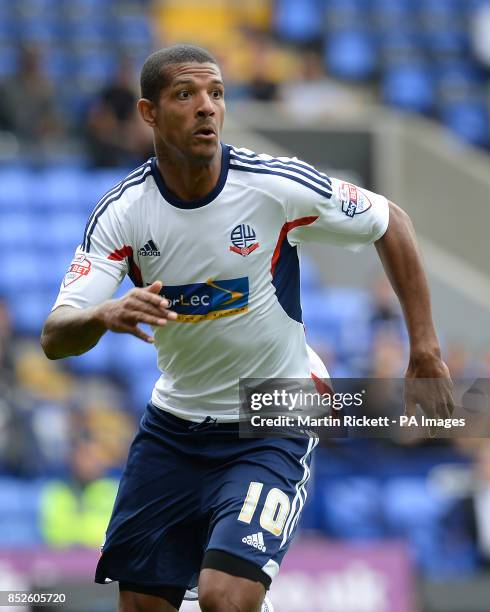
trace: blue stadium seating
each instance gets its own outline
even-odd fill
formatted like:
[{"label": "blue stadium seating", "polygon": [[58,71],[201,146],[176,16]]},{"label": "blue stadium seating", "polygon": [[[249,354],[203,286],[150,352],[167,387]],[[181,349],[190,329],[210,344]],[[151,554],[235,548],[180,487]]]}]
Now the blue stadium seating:
[{"label": "blue stadium seating", "polygon": [[15,291],[7,295],[9,306],[13,315],[13,323],[15,331],[22,335],[34,337],[39,337],[44,322],[54,302],[55,295],[37,291],[33,291],[29,292],[28,287],[19,283]]},{"label": "blue stadium seating", "polygon": [[47,45],[55,43],[59,36],[59,23],[55,20],[51,20],[45,16],[42,20],[36,15],[30,18],[22,20],[18,25],[20,38],[23,43],[28,44]]},{"label": "blue stadium seating", "polygon": [[430,68],[426,65],[418,63],[408,63],[403,65],[388,67],[382,77],[382,90],[383,100],[389,104],[402,110],[414,112],[427,113],[433,109],[435,102],[435,87]]},{"label": "blue stadium seating", "polygon": [[52,252],[74,252],[76,248],[82,241],[85,224],[87,219],[85,214],[80,214],[76,212],[72,212],[67,207],[66,212],[52,213],[44,215],[39,225],[39,235],[36,241],[40,246],[41,252],[47,252],[51,255]]},{"label": "blue stadium seating", "polygon": [[19,212],[5,213],[2,216],[2,223],[0,223],[0,247],[4,255],[9,253],[18,258],[29,249],[31,244],[35,243],[37,236],[37,220],[35,216],[23,214]]},{"label": "blue stadium seating", "polygon": [[77,373],[83,375],[110,374],[113,368],[111,349],[110,344],[104,336],[96,347],[85,353],[74,358],[69,358],[69,365],[72,370]]},{"label": "blue stadium seating", "polygon": [[368,293],[362,289],[346,287],[333,287],[325,291],[305,292],[302,297],[303,316],[308,337],[312,342],[318,341],[334,348],[340,359],[348,363],[353,357],[366,354],[370,347],[370,330],[368,321],[370,310],[370,306]]},{"label": "blue stadium seating", "polygon": [[[31,187],[32,177],[32,173],[22,166],[19,167],[15,166],[11,168],[4,168],[0,169],[0,182],[2,186],[0,190],[0,214],[19,212],[29,210],[33,203],[33,195],[37,192]],[[0,232],[7,229],[0,226]],[[2,223],[3,227],[6,224]]]},{"label": "blue stadium seating", "polygon": [[122,45],[130,47],[139,46],[147,49],[148,53],[151,52],[152,42],[153,37],[150,25],[145,15],[139,14],[126,14],[120,16],[116,23],[115,35]]},{"label": "blue stadium seating", "polygon": [[475,145],[485,146],[489,146],[490,142],[489,115],[488,109],[483,101],[474,100],[469,100],[457,103],[449,104],[441,110],[441,116],[443,123],[461,138]]},{"label": "blue stadium seating", "polygon": [[299,2],[296,0],[277,0],[274,18],[276,31],[285,40],[297,43],[306,42],[320,37],[323,31],[324,13],[323,2],[320,0],[303,0]]},{"label": "blue stadium seating", "polygon": [[468,32],[460,23],[454,26],[434,28],[427,32],[426,39],[426,46],[435,58],[448,56],[455,57],[462,57],[468,52],[470,44]]},{"label": "blue stadium seating", "polygon": [[41,58],[44,72],[52,79],[56,82],[62,85],[66,82],[66,79],[70,79],[74,69],[75,57],[71,51],[59,45],[51,45],[45,49],[45,51]]},{"label": "blue stadium seating", "polygon": [[323,521],[328,532],[336,537],[348,540],[365,540],[382,538],[385,534],[382,516],[382,501],[380,485],[374,478],[363,476],[345,476],[341,479],[327,480],[317,484],[316,495],[320,496],[323,503]]},{"label": "blue stadium seating", "polygon": [[17,46],[12,44],[3,42],[0,35],[0,79],[3,79],[14,76],[17,72],[19,64],[19,51]]},{"label": "blue stadium seating", "polygon": [[14,547],[31,547],[41,544],[41,536],[38,525],[38,519],[40,503],[40,496],[42,483],[35,481],[23,481],[14,478],[2,477],[0,481],[0,544],[1,548]]},{"label": "blue stadium seating", "polygon": [[75,61],[75,76],[79,85],[83,91],[87,91],[95,90],[110,82],[114,74],[117,64],[117,59],[113,50],[108,50],[94,47],[89,50],[81,52],[77,57]]},{"label": "blue stadium seating", "polygon": [[447,575],[458,575],[475,569],[475,555],[469,540],[469,535],[449,528],[445,530],[446,516],[455,514],[454,501],[450,496],[443,496],[431,489],[426,478],[404,477],[406,478],[394,478],[387,482],[384,489],[384,514],[388,532],[393,537],[406,538],[410,543],[419,565],[427,574],[435,577]]},{"label": "blue stadium seating", "polygon": [[90,178],[83,169],[75,168],[69,169],[56,167],[44,170],[32,175],[37,182],[39,187],[35,193],[33,200],[33,206],[43,213],[51,211],[58,213],[74,211],[78,211],[84,202],[86,197],[85,192],[90,182]]},{"label": "blue stadium seating", "polygon": [[333,75],[343,79],[354,80],[365,80],[372,77],[377,67],[377,50],[373,38],[369,32],[363,29],[355,29],[350,29],[338,30],[330,34],[326,39],[324,55],[326,64],[329,70]]},{"label": "blue stadium seating", "polygon": [[315,262],[311,258],[305,254],[301,254],[300,263],[300,267],[301,289],[302,295],[310,291],[314,291],[322,286],[323,286],[319,278]]}]

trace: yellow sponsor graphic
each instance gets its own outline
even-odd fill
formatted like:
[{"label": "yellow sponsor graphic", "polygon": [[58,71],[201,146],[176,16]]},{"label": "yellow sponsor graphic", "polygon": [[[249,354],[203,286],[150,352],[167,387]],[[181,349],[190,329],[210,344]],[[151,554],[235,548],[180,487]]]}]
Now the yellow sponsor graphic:
[{"label": "yellow sponsor graphic", "polygon": [[176,320],[180,322],[192,323],[196,323],[205,320],[212,320],[248,312],[248,306],[244,306],[239,308],[227,310],[212,311],[206,314],[196,314],[190,315],[178,314],[177,318]]}]

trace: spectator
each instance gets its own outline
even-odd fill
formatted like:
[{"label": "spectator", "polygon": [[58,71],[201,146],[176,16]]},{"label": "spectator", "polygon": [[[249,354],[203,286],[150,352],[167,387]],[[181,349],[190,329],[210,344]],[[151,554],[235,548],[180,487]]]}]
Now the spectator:
[{"label": "spectator", "polygon": [[15,76],[6,80],[0,87],[0,129],[14,133],[21,143],[30,146],[40,147],[45,149],[53,147],[65,133],[64,121],[56,106],[55,95],[52,84],[42,70],[40,64],[40,55],[38,50],[31,48],[25,48],[21,54],[19,71]]},{"label": "spectator", "polygon": [[307,51],[302,58],[300,72],[300,78],[296,80],[286,81],[281,91],[281,95],[286,111],[299,121],[307,123],[313,123],[321,117],[354,112],[366,103],[361,97],[348,87],[330,78],[326,75],[321,56],[313,51]]},{"label": "spectator", "polygon": [[74,445],[71,458],[71,481],[53,480],[46,484],[43,490],[41,502],[41,529],[46,542],[53,547],[64,547],[74,545],[94,547],[102,544],[103,536],[111,511],[112,506],[117,490],[117,480],[105,477],[106,466],[103,457],[103,449],[92,440],[78,439]]},{"label": "spectator", "polygon": [[252,72],[249,87],[249,95],[252,99],[264,102],[274,101],[278,99],[279,90],[277,82],[273,77],[275,48],[270,40],[267,36],[256,34],[252,40]]},{"label": "spectator", "polygon": [[123,60],[120,64],[113,82],[101,90],[93,105],[89,110],[86,127],[86,136],[89,155],[94,166],[102,167],[112,167],[137,165],[153,153],[151,134],[138,115],[136,108],[137,96],[132,83],[133,71],[128,61]]},{"label": "spectator", "polygon": [[12,351],[12,337],[13,333],[11,323],[11,318],[6,303],[0,298],[0,383],[9,381],[12,379],[14,368],[14,363]]}]

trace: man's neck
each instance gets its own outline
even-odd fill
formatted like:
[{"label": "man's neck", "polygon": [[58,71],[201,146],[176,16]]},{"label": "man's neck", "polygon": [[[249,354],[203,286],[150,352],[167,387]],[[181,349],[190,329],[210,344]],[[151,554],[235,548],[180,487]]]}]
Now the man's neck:
[{"label": "man's neck", "polygon": [[220,146],[215,157],[208,163],[200,163],[183,158],[177,159],[164,154],[157,149],[157,163],[158,169],[164,180],[167,188],[181,200],[190,202],[201,199],[210,193],[217,184],[221,170],[221,165],[222,151]]}]

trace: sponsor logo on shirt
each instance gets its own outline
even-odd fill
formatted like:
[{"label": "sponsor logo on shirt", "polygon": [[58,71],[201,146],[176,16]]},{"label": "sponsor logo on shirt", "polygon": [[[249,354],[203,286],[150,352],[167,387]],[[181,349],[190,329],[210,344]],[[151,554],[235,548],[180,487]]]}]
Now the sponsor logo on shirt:
[{"label": "sponsor logo on shirt", "polygon": [[63,286],[66,287],[71,284],[90,273],[92,265],[90,260],[86,256],[82,254],[77,254],[73,260],[70,265],[70,267],[63,280]]},{"label": "sponsor logo on shirt", "polygon": [[232,244],[229,248],[229,250],[245,257],[261,246],[256,241],[256,232],[249,224],[240,224],[232,230],[230,237]]},{"label": "sponsor logo on shirt", "polygon": [[170,303],[170,308],[178,314],[177,321],[191,323],[195,323],[205,320],[211,320],[248,312],[249,281],[247,276],[241,278],[222,280],[208,278],[207,282],[173,286],[165,285],[160,292]]},{"label": "sponsor logo on shirt", "polygon": [[342,210],[347,216],[352,218],[355,214],[360,214],[368,210],[372,205],[370,200],[362,191],[352,184],[343,182],[339,188],[339,195],[342,205]]}]

